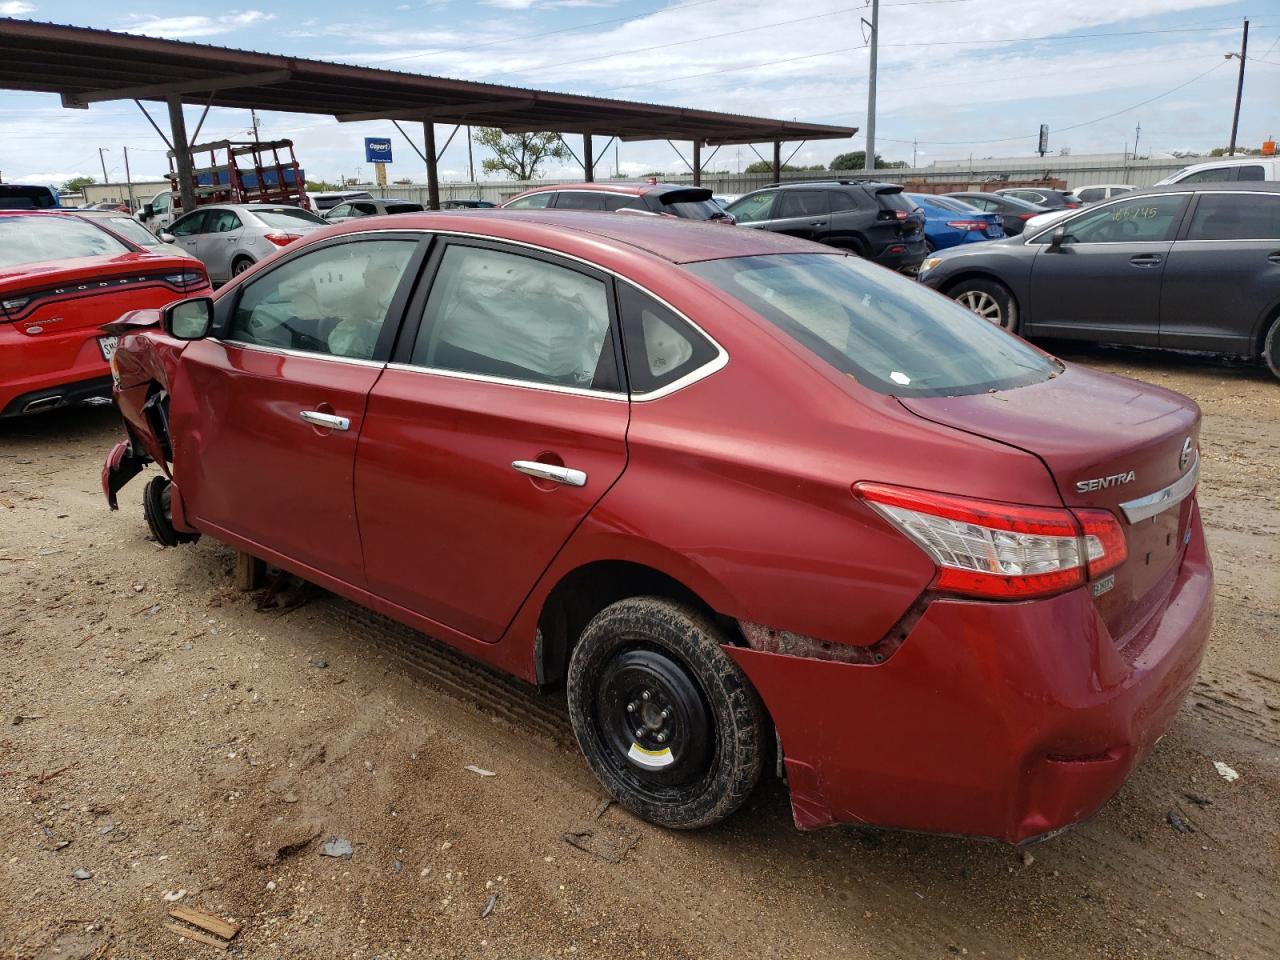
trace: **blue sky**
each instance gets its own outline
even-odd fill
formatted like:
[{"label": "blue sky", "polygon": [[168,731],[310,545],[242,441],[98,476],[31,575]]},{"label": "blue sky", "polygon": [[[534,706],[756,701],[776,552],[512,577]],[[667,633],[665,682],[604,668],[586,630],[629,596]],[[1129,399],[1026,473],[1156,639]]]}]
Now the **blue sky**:
[{"label": "blue sky", "polygon": [[[808,3],[729,0],[380,0],[359,6],[327,0],[250,0],[237,9],[125,0],[113,10],[83,1],[0,0],[0,14],[440,75],[793,119],[865,127],[867,56],[860,20],[870,9],[862,0],[812,0]],[[882,0],[877,152],[910,162],[915,138],[919,162],[989,156],[1031,156],[1040,122],[1049,122],[1051,151],[1066,147],[1074,154],[1118,153],[1131,143],[1140,122],[1142,151],[1209,150],[1227,142],[1238,61],[1223,56],[1239,47],[1241,20],[1253,20],[1239,141],[1252,147],[1280,130],[1280,4],[1174,0]],[[123,176],[122,147],[128,145],[135,180],[165,170],[163,146],[132,103],[99,104],[86,111],[63,111],[55,95],[0,92],[0,171],[6,180],[59,182],[79,173],[101,178],[100,146],[112,180]],[[372,175],[362,161],[363,136],[393,135],[397,159],[390,176],[425,179],[421,163],[388,122],[341,125],[324,115],[261,114],[263,136],[293,138],[309,176]],[[616,157],[624,174],[682,169],[667,143],[623,143]],[[200,139],[241,136],[250,128],[247,111],[212,110]],[[807,144],[793,162],[817,163],[864,145],[861,138]],[[441,162],[444,179],[466,178],[466,140],[457,137]],[[711,166],[732,169],[757,159],[749,148],[725,148]],[[602,172],[612,173],[615,157],[610,150]]]}]

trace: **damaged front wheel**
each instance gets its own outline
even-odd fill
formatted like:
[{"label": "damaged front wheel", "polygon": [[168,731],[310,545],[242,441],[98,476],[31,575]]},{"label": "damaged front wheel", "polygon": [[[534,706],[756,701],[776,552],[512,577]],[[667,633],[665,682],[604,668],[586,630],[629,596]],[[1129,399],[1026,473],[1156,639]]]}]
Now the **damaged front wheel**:
[{"label": "damaged front wheel", "polygon": [[171,481],[165,476],[156,476],[145,486],[143,500],[144,513],[150,530],[157,542],[166,547],[174,547],[180,544],[193,543],[199,540],[201,534],[180,531],[175,528],[172,521],[172,498]]}]

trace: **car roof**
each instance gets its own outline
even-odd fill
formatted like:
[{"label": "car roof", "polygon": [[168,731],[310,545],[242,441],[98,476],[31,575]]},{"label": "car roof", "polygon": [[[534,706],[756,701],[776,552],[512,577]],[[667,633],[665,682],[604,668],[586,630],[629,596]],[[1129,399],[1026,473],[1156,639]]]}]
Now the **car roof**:
[{"label": "car roof", "polygon": [[1280,161],[1280,157],[1274,156],[1249,156],[1245,157],[1233,157],[1205,158],[1187,166],[1181,170],[1190,171],[1198,168],[1241,165],[1245,164],[1276,163]]},{"label": "car roof", "polygon": [[[487,208],[480,211],[442,211],[400,214],[383,222],[387,230],[422,230],[491,236],[495,239],[544,246],[589,259],[603,247],[617,252],[642,251],[673,263],[687,263],[735,257],[798,253],[845,255],[838,249],[767,231],[731,228],[718,223],[653,216],[628,216],[610,212]],[[349,232],[367,232],[371,227],[368,219],[340,223],[314,237],[330,237]]]},{"label": "car roof", "polygon": [[598,191],[634,195],[641,195],[651,192],[672,190],[705,189],[689,184],[675,184],[662,182],[654,183],[646,182],[609,181],[605,182],[581,182],[558,184],[532,188],[519,196],[536,193],[563,191]]},{"label": "car roof", "polygon": [[1232,182],[1217,181],[1191,183],[1181,182],[1164,185],[1141,188],[1123,195],[1127,198],[1137,195],[1168,193],[1207,192],[1241,192],[1280,193],[1280,181],[1248,181]]}]

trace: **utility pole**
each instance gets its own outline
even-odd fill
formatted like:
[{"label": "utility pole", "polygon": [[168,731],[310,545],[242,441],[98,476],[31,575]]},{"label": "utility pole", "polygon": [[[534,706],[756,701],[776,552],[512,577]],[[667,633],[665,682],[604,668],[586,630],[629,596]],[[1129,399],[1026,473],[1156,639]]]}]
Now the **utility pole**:
[{"label": "utility pole", "polygon": [[913,153],[912,170],[916,169],[917,165],[917,155],[918,141],[915,139],[913,139]]},{"label": "utility pole", "polygon": [[1138,146],[1140,137],[1141,127],[1139,122],[1136,127],[1135,131],[1134,152],[1134,160],[1136,161],[1139,157]]},{"label": "utility pole", "polygon": [[134,193],[132,185],[127,146],[123,146],[123,151],[127,192],[129,200],[130,214],[136,213],[136,206]]},{"label": "utility pole", "polygon": [[[1236,144],[1243,85],[1247,55],[1247,49],[1249,26],[1249,20],[1245,19],[1243,23],[1242,44],[1238,56],[1240,61],[1232,126],[1228,152],[1228,156],[1234,155]],[[1228,59],[1234,55],[1228,54]]]},{"label": "utility pole", "polygon": [[107,184],[108,178],[107,171],[105,166],[104,151],[108,151],[110,149],[101,147],[98,149],[103,177],[103,184]]},{"label": "utility pole", "polygon": [[[875,138],[877,59],[878,47],[878,18],[879,0],[872,0],[872,18],[870,24],[870,58],[867,117],[866,124],[866,143],[864,171],[873,171],[875,167]],[[863,23],[867,22],[864,18]]]},{"label": "utility pole", "polygon": [[251,107],[251,118],[253,138],[256,144],[259,140],[260,122],[256,115],[256,110]]}]

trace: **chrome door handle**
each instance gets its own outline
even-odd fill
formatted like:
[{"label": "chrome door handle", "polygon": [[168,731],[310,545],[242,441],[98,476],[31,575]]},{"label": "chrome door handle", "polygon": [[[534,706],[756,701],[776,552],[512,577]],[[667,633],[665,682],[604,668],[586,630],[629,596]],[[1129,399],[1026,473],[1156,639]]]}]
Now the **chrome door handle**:
[{"label": "chrome door handle", "polygon": [[575,487],[584,487],[587,481],[587,475],[584,471],[544,463],[536,461],[517,460],[512,462],[512,466],[515,470],[535,478],[551,481]]},{"label": "chrome door handle", "polygon": [[1136,255],[1130,258],[1129,262],[1136,266],[1145,266],[1158,265],[1162,260],[1162,256],[1154,254],[1147,254],[1143,255]]},{"label": "chrome door handle", "polygon": [[301,419],[313,425],[346,432],[350,426],[349,418],[324,413],[319,411],[304,410],[299,413]]}]

